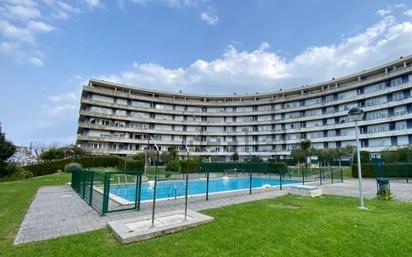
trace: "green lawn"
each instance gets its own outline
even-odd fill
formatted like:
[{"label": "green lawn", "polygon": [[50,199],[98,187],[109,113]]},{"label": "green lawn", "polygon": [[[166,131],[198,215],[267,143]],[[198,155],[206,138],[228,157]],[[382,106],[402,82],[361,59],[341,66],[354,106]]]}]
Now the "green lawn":
[{"label": "green lawn", "polygon": [[370,209],[366,211],[357,210],[358,201],[352,198],[325,196],[313,199],[289,196],[205,211],[209,215],[216,217],[214,222],[188,231],[143,242],[126,245],[119,244],[106,229],[42,242],[13,246],[12,242],[25,213],[38,187],[44,185],[63,184],[69,180],[69,174],[57,174],[21,181],[0,183],[0,256],[201,256],[313,256],[412,256],[412,204],[371,200],[365,202]]}]

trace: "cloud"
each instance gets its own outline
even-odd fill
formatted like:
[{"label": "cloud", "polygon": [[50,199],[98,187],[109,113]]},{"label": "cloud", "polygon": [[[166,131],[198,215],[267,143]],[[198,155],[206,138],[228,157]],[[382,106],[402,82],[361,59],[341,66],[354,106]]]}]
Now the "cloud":
[{"label": "cloud", "polygon": [[79,109],[81,90],[76,89],[75,91],[54,95],[48,96],[48,102],[42,106],[44,111],[49,117],[56,118],[62,118],[66,119],[67,115],[72,116],[77,115],[76,111]]},{"label": "cloud", "polygon": [[197,6],[200,2],[204,2],[204,0],[129,0],[129,2],[130,2],[138,4],[164,4],[170,7],[193,7]]},{"label": "cloud", "polygon": [[391,10],[389,9],[380,9],[382,10],[378,10],[376,13],[381,16],[385,16],[391,13]]},{"label": "cloud", "polygon": [[40,51],[41,46],[38,42],[41,34],[49,34],[57,29],[52,23],[57,19],[68,19],[72,13],[80,13],[80,9],[62,0],[44,0],[40,1],[26,0],[0,0],[0,33],[7,41],[1,42],[0,53],[13,57],[19,62],[32,64],[36,66],[44,66],[44,56]]},{"label": "cloud", "polygon": [[116,74],[97,76],[99,78],[111,81],[149,88],[160,88],[166,90],[179,91],[224,93],[260,91],[270,91],[289,88],[322,81],[360,71],[412,53],[412,46],[410,42],[412,35],[412,25],[410,21],[400,22],[396,20],[394,16],[384,16],[380,21],[354,36],[348,37],[334,44],[309,47],[288,60],[280,55],[277,51],[272,51],[268,43],[264,42],[256,49],[251,51],[241,50],[230,44],[219,59],[211,60],[196,60],[187,67],[170,68],[154,63],[134,63],[132,67]]},{"label": "cloud", "polygon": [[13,5],[12,4],[8,4],[4,5],[5,13],[7,17],[14,19],[27,20],[40,18],[41,14],[38,8],[36,3],[32,1],[17,1],[17,4]]},{"label": "cloud", "polygon": [[404,13],[404,15],[411,17],[412,17],[412,9],[408,9],[410,10],[406,10]]},{"label": "cloud", "polygon": [[202,18],[200,19],[210,25],[216,25],[219,20],[218,15],[217,17],[216,11],[212,8],[210,6],[206,12],[202,12],[200,17]]},{"label": "cloud", "polygon": [[90,9],[101,7],[102,7],[102,2],[99,0],[85,0],[86,3]]},{"label": "cloud", "polygon": [[38,57],[34,56],[32,57],[30,57],[29,60],[31,63],[37,66],[44,66],[44,64],[43,60]]}]

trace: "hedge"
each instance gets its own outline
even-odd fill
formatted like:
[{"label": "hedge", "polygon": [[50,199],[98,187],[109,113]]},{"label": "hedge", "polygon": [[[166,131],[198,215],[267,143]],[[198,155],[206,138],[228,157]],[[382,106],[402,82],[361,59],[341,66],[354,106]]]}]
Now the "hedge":
[{"label": "hedge", "polygon": [[284,162],[270,162],[269,165],[269,171],[272,173],[277,173],[282,174],[287,172],[287,167],[288,167],[286,163]]},{"label": "hedge", "polygon": [[[376,176],[375,165],[372,163],[362,163],[361,165],[362,177],[371,178],[375,178]],[[352,177],[357,178],[358,178],[358,169],[357,164],[353,164],[355,165],[352,165]]]},{"label": "hedge", "polygon": [[168,171],[178,172],[180,169],[180,161],[178,160],[173,160],[169,162],[166,166],[165,170]]},{"label": "hedge", "polygon": [[[124,167],[124,158],[117,156],[95,156],[97,157],[89,156],[73,158],[52,161],[46,162],[25,166],[24,165],[24,169],[32,172],[34,176],[40,176],[45,175],[52,174],[58,171],[63,171],[65,165],[73,162],[78,163],[84,168],[99,167],[116,167],[123,171]],[[141,161],[127,160],[126,166],[127,170],[133,170],[144,171],[144,163]]]},{"label": "hedge", "polygon": [[180,162],[181,172],[184,173],[189,173],[200,172],[200,162],[196,160],[181,160]]},{"label": "hedge", "polygon": [[116,166],[119,170],[130,171],[139,171],[143,172],[144,170],[144,161],[133,160],[133,159],[118,158],[117,164]]}]

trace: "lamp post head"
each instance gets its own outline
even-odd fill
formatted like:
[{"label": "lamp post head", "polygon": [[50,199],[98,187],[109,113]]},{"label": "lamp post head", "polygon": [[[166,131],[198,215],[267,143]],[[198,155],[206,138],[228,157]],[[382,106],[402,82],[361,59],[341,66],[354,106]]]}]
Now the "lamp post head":
[{"label": "lamp post head", "polygon": [[364,112],[361,108],[355,107],[353,108],[351,108],[348,112],[348,116],[351,122],[352,121],[356,121],[354,122],[360,121],[362,120],[364,113]]}]

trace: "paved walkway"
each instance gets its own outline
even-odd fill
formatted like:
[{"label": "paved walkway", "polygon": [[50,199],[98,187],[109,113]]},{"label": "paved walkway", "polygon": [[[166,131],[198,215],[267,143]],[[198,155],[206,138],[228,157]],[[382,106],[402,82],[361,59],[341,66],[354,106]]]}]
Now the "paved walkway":
[{"label": "paved walkway", "polygon": [[[104,216],[101,216],[73,191],[70,186],[54,186],[40,188],[28,211],[13,244],[17,244],[48,239],[100,229],[105,227],[108,221],[116,220],[141,216],[151,214],[152,206],[151,201],[141,203],[141,211],[130,211],[109,213]],[[190,197],[188,206],[192,210],[196,211],[220,207],[252,201],[271,198],[281,196],[287,194],[287,190],[281,191],[277,189],[261,189],[254,190],[251,196],[247,191],[209,195],[209,201],[206,201],[204,197]],[[179,199],[156,201],[156,211],[157,213],[184,208],[184,199],[178,198]]]},{"label": "paved walkway", "polygon": [[[68,186],[41,187],[40,188],[27,213],[14,242],[16,244],[43,240],[95,230],[100,229],[105,227],[108,221],[123,219],[147,215],[151,213],[151,201],[141,203],[141,211],[130,211],[110,213],[105,216],[101,216],[84,201]],[[249,195],[248,191],[228,193],[214,194],[209,196],[209,202],[202,197],[193,197],[189,198],[189,208],[196,211],[220,207],[252,201],[277,197],[287,194],[286,186],[282,191],[273,188],[253,190],[253,194]],[[358,197],[358,181],[350,178],[343,183],[327,184],[321,186],[322,190],[324,194],[349,196]],[[395,196],[396,200],[412,202],[412,184],[391,181],[391,189]],[[158,201],[156,204],[156,209],[157,213],[180,209],[184,209],[184,199],[179,199]],[[376,193],[376,184],[375,180],[364,180],[364,196],[368,198],[374,198]]]}]

